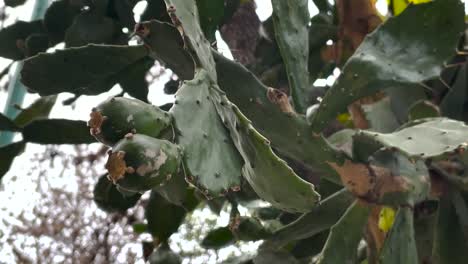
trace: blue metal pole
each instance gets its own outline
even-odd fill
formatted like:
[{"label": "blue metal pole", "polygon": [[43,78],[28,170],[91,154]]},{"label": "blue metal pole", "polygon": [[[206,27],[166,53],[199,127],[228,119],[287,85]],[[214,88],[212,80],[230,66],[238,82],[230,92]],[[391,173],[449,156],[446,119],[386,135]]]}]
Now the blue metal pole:
[{"label": "blue metal pole", "polygon": [[[16,62],[14,67],[10,70],[11,76],[8,88],[8,95],[4,110],[4,115],[12,119],[16,117],[19,111],[15,106],[21,106],[25,97],[26,89],[20,81],[20,73],[22,68],[23,62],[21,61]],[[39,19],[43,17],[47,9],[50,0],[36,0],[33,9],[32,14],[30,19],[31,21]],[[8,144],[12,142],[14,134],[10,132],[0,132],[0,146]]]}]

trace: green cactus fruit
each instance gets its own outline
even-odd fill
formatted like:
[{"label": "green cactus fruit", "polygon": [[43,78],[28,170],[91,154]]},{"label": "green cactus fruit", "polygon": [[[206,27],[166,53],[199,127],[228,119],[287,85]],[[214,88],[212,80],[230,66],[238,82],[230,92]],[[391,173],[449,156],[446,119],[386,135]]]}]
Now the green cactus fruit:
[{"label": "green cactus fruit", "polygon": [[91,133],[96,139],[105,144],[111,146],[124,137],[129,132],[143,134],[152,137],[158,137],[163,130],[171,124],[171,118],[169,114],[156,107],[139,100],[120,97],[115,97],[105,101],[92,110],[88,124]]},{"label": "green cactus fruit", "polygon": [[158,186],[171,178],[173,174],[177,173],[181,159],[181,152],[179,147],[165,140],[156,139],[145,135],[133,134],[129,133],[120,141],[115,145],[112,151],[109,151],[109,156],[105,166],[109,173],[110,179],[122,189],[126,191],[143,192],[154,188]]},{"label": "green cactus fruit", "polygon": [[93,198],[97,206],[104,211],[109,213],[118,212],[124,212],[128,209],[132,207],[137,203],[141,196],[138,192],[130,196],[126,196],[119,192],[116,187],[107,177],[106,175],[101,176],[96,184],[93,192],[94,196]]}]

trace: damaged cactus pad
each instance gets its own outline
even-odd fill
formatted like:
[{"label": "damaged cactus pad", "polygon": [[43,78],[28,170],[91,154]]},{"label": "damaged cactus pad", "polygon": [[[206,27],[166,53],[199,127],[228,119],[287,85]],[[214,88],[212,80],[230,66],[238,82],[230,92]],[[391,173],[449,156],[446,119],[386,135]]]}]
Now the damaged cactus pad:
[{"label": "damaged cactus pad", "polygon": [[171,118],[169,114],[155,106],[145,103],[141,100],[119,97],[115,97],[105,101],[92,110],[88,124],[91,133],[96,139],[105,144],[111,146],[124,137],[128,133],[136,133],[146,135],[152,137],[156,137],[166,128],[171,124]]},{"label": "damaged cactus pad", "polygon": [[167,181],[178,171],[181,158],[181,152],[178,146],[167,141],[153,138],[145,135],[135,134],[127,134],[124,139],[120,140],[109,153],[109,157],[105,166],[108,171],[110,179],[122,189],[135,192],[143,192],[154,188]]}]

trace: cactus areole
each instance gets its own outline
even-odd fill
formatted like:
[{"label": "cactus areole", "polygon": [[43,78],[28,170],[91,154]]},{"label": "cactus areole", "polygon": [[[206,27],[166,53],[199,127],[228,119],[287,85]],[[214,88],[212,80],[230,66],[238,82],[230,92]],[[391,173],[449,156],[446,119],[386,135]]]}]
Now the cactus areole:
[{"label": "cactus areole", "polygon": [[111,146],[124,137],[128,133],[134,133],[143,134],[152,137],[156,137],[171,124],[171,118],[169,114],[155,106],[150,105],[139,100],[120,97],[116,97],[105,101],[92,110],[88,124],[92,135],[98,140],[103,143]]},{"label": "cactus areole", "polygon": [[178,171],[181,158],[180,149],[169,141],[152,138],[148,136],[136,134],[134,135],[130,133],[117,143],[109,153],[108,159],[105,166],[108,171],[110,180],[124,190],[136,192],[143,192],[158,186],[171,178],[173,174]]}]

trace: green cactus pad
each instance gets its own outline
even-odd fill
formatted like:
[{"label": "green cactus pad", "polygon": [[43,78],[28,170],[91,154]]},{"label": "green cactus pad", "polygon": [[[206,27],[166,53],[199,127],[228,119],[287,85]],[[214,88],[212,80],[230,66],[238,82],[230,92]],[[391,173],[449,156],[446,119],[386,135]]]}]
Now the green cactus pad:
[{"label": "green cactus pad", "polygon": [[169,141],[156,139],[148,136],[137,134],[128,134],[125,138],[119,141],[109,153],[109,157],[106,164],[106,169],[108,170],[110,179],[121,188],[124,190],[136,192],[143,192],[151,189],[170,179],[176,173],[179,168],[181,157],[180,149]]},{"label": "green cactus pad", "polygon": [[137,193],[129,197],[125,196],[118,191],[116,186],[107,178],[107,175],[102,175],[99,179],[95,186],[93,193],[93,198],[98,207],[104,211],[109,213],[118,212],[124,212],[128,209],[132,207],[137,203],[141,196],[141,194]]},{"label": "green cactus pad", "polygon": [[211,52],[211,45],[205,37],[199,22],[199,15],[196,1],[176,0],[165,0],[168,14],[171,18],[173,23],[184,38],[188,40],[190,48],[194,50],[200,67],[205,69],[208,73],[208,75],[212,81],[217,81],[215,65]]},{"label": "green cactus pad", "polygon": [[0,146],[0,180],[9,170],[15,158],[21,154],[24,150],[26,143],[22,141],[18,142],[16,142],[8,145],[2,146]]},{"label": "green cactus pad", "polygon": [[50,112],[55,104],[57,96],[47,96],[41,97],[25,108],[15,117],[14,122],[17,126],[23,127],[29,123],[37,119],[42,119],[48,117]]},{"label": "green cactus pad", "polygon": [[215,33],[218,29],[218,27],[222,22],[226,15],[229,11],[227,5],[225,9],[225,1],[221,0],[196,0],[197,7],[199,12],[200,25],[203,31],[206,38],[211,42],[216,42]]},{"label": "green cactus pad", "polygon": [[197,206],[199,202],[195,195],[195,190],[192,188],[190,188],[186,181],[182,170],[177,174],[173,175],[169,180],[161,185],[154,188],[153,190],[157,192],[168,201],[174,204],[184,208],[188,211],[192,210]]},{"label": "green cactus pad", "polygon": [[408,120],[415,120],[425,118],[430,118],[437,117],[441,116],[441,114],[438,106],[433,104],[429,101],[423,100],[415,102],[413,105],[412,104],[408,112]]},{"label": "green cactus pad", "polygon": [[468,253],[466,245],[466,239],[464,235],[466,230],[462,224],[451,198],[449,194],[445,196],[441,197],[438,210],[434,231],[434,242],[432,252],[432,260],[436,263],[446,264],[457,263],[465,263],[468,258]]},{"label": "green cactus pad", "polygon": [[91,133],[96,139],[105,144],[111,146],[124,137],[128,133],[136,133],[146,135],[155,138],[159,136],[162,131],[171,125],[171,117],[167,112],[163,111],[157,107],[146,103],[139,100],[120,97],[114,97],[105,101],[92,110],[91,114],[91,118],[88,122]]},{"label": "green cactus pad", "polygon": [[379,101],[371,104],[360,105],[364,113],[365,117],[368,122],[369,126],[369,130],[383,133],[387,133],[395,131],[399,127],[399,123],[396,117],[391,108],[390,98],[387,97]]},{"label": "green cactus pad", "polygon": [[464,29],[464,18],[463,5],[457,0],[448,0],[444,1],[433,1],[427,4],[411,5],[400,15],[390,18],[372,33],[368,35],[346,64],[341,75],[332,88],[328,90],[315,116],[312,124],[314,131],[320,132],[332,120],[350,104],[357,99],[371,95],[381,90],[396,86],[402,89],[411,88],[407,86],[437,77],[442,71],[444,62],[454,54],[461,33]]},{"label": "green cactus pad", "polygon": [[242,217],[237,221],[239,221],[233,229],[233,230],[235,236],[238,240],[247,241],[267,240],[270,237],[272,232],[263,226],[261,222],[257,219],[252,217]]},{"label": "green cactus pad", "polygon": [[398,211],[395,221],[385,241],[382,249],[379,263],[385,264],[404,263],[419,263],[414,233],[413,218],[413,212],[411,208],[405,207],[401,207]]},{"label": "green cactus pad", "polygon": [[148,222],[148,230],[154,238],[156,238],[159,242],[166,243],[170,236],[177,231],[179,227],[182,223],[185,217],[186,213],[185,209],[182,208],[171,203],[166,200],[156,192],[152,190],[150,198],[145,210],[145,216]]},{"label": "green cactus pad", "polygon": [[175,27],[168,23],[155,20],[140,23],[136,26],[135,33],[142,38],[144,42],[151,50],[151,56],[163,62],[165,65],[176,73],[181,80],[191,80],[194,76],[195,67],[194,62],[189,52],[184,49],[184,43],[182,37]]},{"label": "green cactus pad", "polygon": [[393,177],[392,182],[388,179],[384,180],[376,179],[376,186],[380,182],[385,183],[387,191],[383,192],[376,191],[376,195],[380,195],[380,199],[379,203],[389,205],[408,205],[413,206],[417,203],[427,199],[429,197],[430,185],[429,173],[424,161],[420,159],[412,160],[409,159],[400,153],[387,150],[382,150],[374,154],[370,159],[370,167],[375,166],[375,168],[386,168],[391,173],[386,175],[386,177]]},{"label": "green cactus pad", "polygon": [[229,228],[230,227],[221,227],[212,230],[205,236],[201,242],[201,246],[204,248],[209,249],[219,249],[230,245],[233,244],[236,240],[233,234]]},{"label": "green cactus pad", "polygon": [[107,91],[120,80],[121,75],[127,68],[145,58],[149,52],[144,46],[121,46],[99,45],[91,44],[83,47],[58,50],[53,53],[43,53],[25,60],[23,68],[21,72],[21,81],[30,89],[37,92],[41,95],[46,95],[57,94],[63,92],[70,92],[79,95],[83,94],[90,95],[95,95]]},{"label": "green cactus pad", "polygon": [[303,215],[293,222],[276,231],[273,235],[271,240],[279,246],[284,245],[292,241],[308,238],[328,229],[336,223],[344,213],[349,206],[351,205],[355,198],[348,190],[343,189],[325,199],[315,208],[310,212]]},{"label": "green cactus pad", "polygon": [[159,247],[149,256],[148,263],[151,264],[181,264],[182,262],[182,258],[170,249],[168,245],[166,243],[164,244],[163,244]]},{"label": "green cactus pad", "polygon": [[[23,21],[19,21],[14,24],[4,28],[0,32],[0,56],[8,59],[17,60],[23,59],[25,56],[24,44],[28,36],[39,33],[45,33],[43,22],[39,20],[37,21],[27,22]],[[23,46],[19,45],[22,41]]]},{"label": "green cactus pad", "polygon": [[170,110],[174,118],[174,122],[177,132],[177,141],[184,151],[184,160],[188,180],[199,188],[204,193],[209,196],[217,196],[226,192],[232,189],[236,190],[240,188],[241,180],[241,175],[242,159],[232,142],[229,133],[218,116],[216,109],[211,99],[211,90],[207,72],[202,70],[196,74],[195,80],[185,82],[177,92],[175,106]]},{"label": "green cactus pad", "polygon": [[308,0],[272,0],[273,13],[272,16],[275,29],[275,34],[278,45],[285,64],[291,91],[291,96],[298,112],[305,113],[306,108],[310,104],[307,100],[310,91],[309,80],[308,62],[309,56],[309,39],[308,25],[310,21],[310,15],[308,9]]},{"label": "green cactus pad", "polygon": [[87,127],[86,122],[78,120],[58,119],[37,119],[27,124],[23,129],[23,141],[41,144],[88,144],[96,142],[94,138],[89,134],[89,130]]},{"label": "green cactus pad", "polygon": [[65,36],[65,44],[69,47],[76,47],[83,46],[89,43],[100,44],[109,43],[113,42],[114,38],[118,35],[118,30],[120,30],[114,20],[108,17],[104,16],[95,10],[88,10],[90,11],[85,11],[76,16],[73,23],[67,30]]},{"label": "green cactus pad", "polygon": [[213,52],[218,73],[218,83],[221,89],[225,92],[227,97],[251,120],[254,127],[267,138],[271,141],[272,146],[280,152],[311,167],[314,171],[319,171],[322,176],[339,183],[338,176],[328,165],[325,161],[334,161],[341,162],[342,158],[341,154],[328,145],[321,135],[314,135],[307,122],[303,116],[282,112],[278,106],[270,101],[267,97],[269,89],[258,80],[253,73],[240,64],[230,60],[217,53]]},{"label": "green cactus pad", "polygon": [[338,263],[343,263],[344,261],[348,261],[352,263],[356,262],[357,258],[357,249],[363,235],[364,228],[367,223],[367,221],[370,211],[370,207],[355,201],[347,210],[341,218],[331,229],[327,240],[325,244],[318,262],[320,264],[325,264],[329,263],[333,264]]},{"label": "green cactus pad", "polygon": [[[461,122],[445,118],[430,118],[428,119],[421,119],[413,125],[409,126],[390,134],[385,134],[367,131],[361,131],[355,135],[353,144],[355,149],[364,148],[368,148],[370,153],[374,152],[380,147],[393,148],[398,150],[409,157],[413,157],[439,159],[444,158],[457,153],[457,151],[464,151],[468,146],[468,126]],[[371,148],[364,146],[369,144],[373,145]]]},{"label": "green cactus pad", "polygon": [[237,107],[228,101],[226,97],[221,95],[221,91],[218,89],[214,97],[216,101],[216,107],[220,115],[223,122],[229,129],[234,143],[241,154],[245,163],[242,169],[242,173],[257,194],[263,199],[271,203],[272,205],[289,212],[307,212],[316,206],[320,197],[313,185],[303,180],[298,176],[294,172],[288,165],[273,152],[270,146],[270,142],[258,132],[254,128],[249,120],[241,113]]}]

